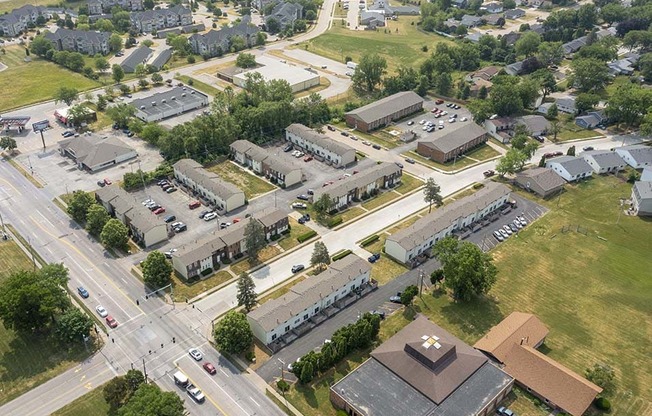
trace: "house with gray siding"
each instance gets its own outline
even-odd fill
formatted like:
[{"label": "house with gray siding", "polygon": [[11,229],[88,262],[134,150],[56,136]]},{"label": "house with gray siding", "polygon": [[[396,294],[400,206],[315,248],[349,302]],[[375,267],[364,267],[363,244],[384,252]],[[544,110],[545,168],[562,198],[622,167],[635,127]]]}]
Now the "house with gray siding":
[{"label": "house with gray siding", "polygon": [[552,169],[564,179],[569,182],[572,182],[592,177],[593,169],[583,158],[571,156],[561,156],[546,160],[546,167]]}]

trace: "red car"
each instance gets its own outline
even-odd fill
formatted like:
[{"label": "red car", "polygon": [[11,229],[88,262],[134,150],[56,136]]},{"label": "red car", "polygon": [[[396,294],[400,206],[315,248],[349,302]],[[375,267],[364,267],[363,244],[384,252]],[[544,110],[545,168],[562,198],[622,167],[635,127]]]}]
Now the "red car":
[{"label": "red car", "polygon": [[308,162],[314,159],[313,158],[312,156],[307,156],[304,158],[304,162]]},{"label": "red car", "polygon": [[439,112],[439,109],[436,107],[432,109],[431,112],[431,113],[435,113]]},{"label": "red car", "polygon": [[157,208],[157,209],[152,212],[157,215],[161,214],[165,212],[165,208],[161,207]]},{"label": "red car", "polygon": [[198,201],[193,201],[188,204],[189,209],[195,209],[200,207],[201,205],[202,204]]},{"label": "red car", "polygon": [[234,224],[240,222],[241,220],[240,218],[236,218],[234,219],[233,219],[232,223]]},{"label": "red car", "polygon": [[209,363],[210,362],[205,362],[203,365],[203,367],[208,373],[212,375],[216,374],[216,369],[213,364]]},{"label": "red car", "polygon": [[439,105],[444,103],[444,100],[440,99],[439,99],[435,101],[435,104]]},{"label": "red car", "polygon": [[118,322],[110,315],[105,318],[105,319],[110,328],[115,328],[118,326]]},{"label": "red car", "polygon": [[104,178],[104,183],[107,185],[111,185],[112,183],[112,181],[110,179],[106,178]]}]

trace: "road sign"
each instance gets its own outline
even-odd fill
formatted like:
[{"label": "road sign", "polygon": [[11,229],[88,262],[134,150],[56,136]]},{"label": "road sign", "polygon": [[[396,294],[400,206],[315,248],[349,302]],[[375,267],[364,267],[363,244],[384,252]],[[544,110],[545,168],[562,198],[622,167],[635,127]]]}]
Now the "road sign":
[{"label": "road sign", "polygon": [[41,131],[45,130],[50,127],[50,123],[49,120],[41,120],[43,121],[36,122],[32,124],[33,131],[37,133]]}]

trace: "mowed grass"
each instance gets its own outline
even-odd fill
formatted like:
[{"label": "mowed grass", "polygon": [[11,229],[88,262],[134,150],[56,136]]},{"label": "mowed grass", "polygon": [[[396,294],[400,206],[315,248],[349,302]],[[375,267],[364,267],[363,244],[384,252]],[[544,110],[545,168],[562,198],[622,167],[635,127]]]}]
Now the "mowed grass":
[{"label": "mowed grass", "polygon": [[[0,2],[0,14],[4,14],[5,12],[9,12],[24,5],[28,4],[36,6],[56,6],[62,3],[60,1],[52,0],[8,0]],[[85,1],[65,1],[65,7],[76,10],[81,4],[85,4]]]},{"label": "mowed grass", "polygon": [[424,183],[423,181],[414,176],[404,173],[401,178],[401,183],[398,187],[394,188],[395,191],[400,193],[404,195],[422,186]]},{"label": "mowed grass", "polygon": [[[381,28],[377,31],[360,31],[350,30],[341,24],[341,19],[333,20],[332,28],[325,33],[312,40],[298,44],[298,47],[337,61],[342,62],[346,56],[350,56],[354,62],[359,62],[361,56],[366,52],[374,52],[386,58],[389,72],[393,72],[399,65],[406,65],[412,67],[418,67],[430,54],[434,49],[434,44],[438,42],[451,42],[440,36],[419,31],[417,24],[419,17],[402,16],[396,21],[387,20],[387,28]],[[421,51],[423,46],[429,47],[427,52]]]},{"label": "mowed grass", "polygon": [[496,150],[485,144],[483,144],[477,148],[468,152],[453,160],[442,164],[421,156],[415,151],[408,151],[402,154],[402,156],[411,158],[427,166],[444,171],[458,171],[466,168],[481,162],[500,155]]},{"label": "mowed grass", "polygon": [[226,181],[235,185],[244,191],[246,199],[250,200],[260,195],[276,189],[275,186],[259,178],[253,174],[248,172],[244,169],[229,161],[225,161],[207,168],[208,170],[217,174]]},{"label": "mowed grass", "polygon": [[230,266],[231,271],[237,275],[247,271],[256,266],[261,265],[266,261],[271,259],[281,253],[280,249],[276,246],[266,246],[260,251],[259,256],[259,261],[255,263],[249,258],[245,258],[245,259],[234,264]]},{"label": "mowed grass", "polygon": [[61,86],[73,87],[81,91],[97,87],[99,83],[40,58],[30,54],[33,62],[24,62],[25,54],[25,48],[18,46],[5,47],[6,54],[0,54],[0,61],[9,67],[0,73],[0,91],[6,92],[0,95],[0,112],[50,99]]},{"label": "mowed grass", "polygon": [[187,283],[181,278],[174,273],[172,273],[173,294],[174,301],[179,302],[183,302],[189,299],[191,299],[206,291],[218,286],[235,278],[235,277],[225,270],[221,270],[216,272],[208,278],[189,284]]},{"label": "mowed grass", "polygon": [[[53,349],[51,338],[28,335],[20,336],[13,331],[6,328],[0,323],[0,404],[3,404],[56,376],[88,356],[82,346],[74,348],[69,351]],[[0,282],[9,275],[20,270],[33,268],[32,262],[13,240],[0,241]]]},{"label": "mowed grass", "polygon": [[103,389],[104,385],[97,387],[79,398],[68,404],[52,414],[52,416],[104,416],[108,415],[110,407],[103,398]]},{"label": "mowed grass", "polygon": [[297,223],[299,222],[295,219],[289,216],[290,233],[283,236],[282,239],[278,240],[278,244],[282,249],[286,251],[300,244],[297,239],[297,237],[309,231],[311,229],[304,225]]}]

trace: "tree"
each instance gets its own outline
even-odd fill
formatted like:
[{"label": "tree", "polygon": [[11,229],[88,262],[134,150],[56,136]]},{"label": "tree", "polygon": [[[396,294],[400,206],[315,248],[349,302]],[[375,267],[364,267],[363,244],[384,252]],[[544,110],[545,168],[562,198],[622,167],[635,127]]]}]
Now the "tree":
[{"label": "tree", "polygon": [[564,51],[561,42],[542,42],[537,49],[537,58],[542,64],[546,66],[557,65],[561,63],[564,57]]},{"label": "tree", "polygon": [[469,301],[474,297],[488,292],[496,280],[497,270],[490,255],[485,253],[476,245],[472,243],[459,241],[455,238],[447,237],[435,244],[433,252],[442,265],[445,276],[444,287],[452,290],[454,300]]},{"label": "tree", "polygon": [[316,12],[312,10],[308,10],[307,12],[306,10],[305,16],[306,20],[311,21],[317,20],[316,19],[317,17]]},{"label": "tree", "polygon": [[124,78],[125,74],[123,69],[120,65],[116,64],[115,63],[112,67],[112,76],[113,80],[117,83],[120,83],[123,78]]},{"label": "tree", "polygon": [[652,82],[652,53],[646,53],[641,56],[638,62],[638,65],[640,69],[641,74],[647,82]]},{"label": "tree", "polygon": [[111,409],[113,414],[126,403],[133,393],[130,388],[129,384],[124,376],[117,376],[110,380],[103,388],[103,395],[104,399]]},{"label": "tree", "polygon": [[642,120],[647,111],[652,105],[652,91],[631,83],[620,85],[611,95],[610,95],[605,112],[610,121],[624,123],[629,128],[639,124]]},{"label": "tree", "polygon": [[68,270],[61,264],[49,264],[38,270],[24,270],[13,273],[0,284],[0,319],[6,328],[17,331],[32,332],[41,331],[51,323],[55,323],[55,316],[70,307],[70,301],[64,288],[68,280]]},{"label": "tree", "polygon": [[95,68],[99,71],[103,73],[110,68],[110,65],[106,58],[105,58],[101,56],[96,58],[95,59]]},{"label": "tree", "polygon": [[256,304],[257,302],[257,295],[255,291],[255,284],[251,276],[248,273],[244,272],[240,274],[237,284],[237,294],[238,306],[243,306],[248,313]]},{"label": "tree", "polygon": [[106,110],[106,113],[109,118],[121,128],[125,128],[128,124],[130,119],[134,116],[135,112],[135,108],[133,106],[123,103],[119,104],[111,107]]},{"label": "tree", "polygon": [[301,367],[301,371],[299,377],[299,379],[302,384],[306,384],[312,380],[314,376],[314,367],[312,361],[306,361]]},{"label": "tree", "polygon": [[118,411],[118,416],[154,416],[158,415],[173,416],[182,416],[186,414],[183,401],[175,392],[163,392],[156,384],[142,384],[129,399]]},{"label": "tree", "polygon": [[603,20],[607,23],[611,25],[619,22],[624,20],[627,16],[627,11],[625,7],[620,4],[616,3],[610,3],[600,8],[600,15]]},{"label": "tree", "polygon": [[239,53],[236,59],[236,66],[237,66],[241,68],[252,68],[256,66],[257,64],[254,55],[249,53]]},{"label": "tree", "polygon": [[526,154],[521,150],[514,148],[510,148],[502,158],[500,158],[496,166],[496,170],[501,176],[505,176],[507,174],[513,174],[520,170],[521,170],[528,158]]},{"label": "tree", "polygon": [[440,206],[443,202],[443,198],[442,198],[440,186],[435,182],[433,178],[428,178],[425,184],[424,189],[424,201],[429,203],[429,214],[431,210],[433,202],[436,206]]},{"label": "tree", "polygon": [[325,244],[321,241],[317,241],[314,246],[313,252],[311,258],[311,266],[317,266],[318,270],[322,270],[326,265],[330,264],[331,260],[328,250]]},{"label": "tree", "polygon": [[510,116],[521,113],[523,109],[523,101],[519,93],[518,86],[513,83],[501,83],[499,84],[495,84],[490,95],[490,100],[494,112],[500,116]]},{"label": "tree", "polygon": [[4,136],[0,138],[0,147],[11,154],[13,154],[15,149],[17,148],[17,145],[16,140],[7,136]]},{"label": "tree", "polygon": [[326,193],[321,195],[319,199],[313,203],[313,207],[316,213],[319,220],[321,220],[331,211],[333,206],[333,202],[329,194]]},{"label": "tree", "polygon": [[148,123],[142,127],[142,130],[138,133],[140,138],[153,145],[157,145],[158,141],[166,132],[165,128],[164,128],[158,124],[154,123]]},{"label": "tree", "polygon": [[217,346],[220,351],[233,354],[247,350],[253,342],[253,334],[245,315],[235,311],[229,311],[217,324],[215,328],[214,337]]},{"label": "tree", "polygon": [[68,203],[67,209],[67,213],[72,217],[75,222],[81,223],[85,222],[87,218],[87,214],[89,209],[95,202],[94,198],[90,193],[80,190],[76,190],[72,194]]},{"label": "tree", "polygon": [[81,104],[71,106],[68,110],[68,123],[72,124],[73,126],[78,127],[87,119],[89,111],[87,107]]},{"label": "tree", "polygon": [[576,149],[574,145],[568,148],[567,151],[566,155],[569,156],[575,156],[575,153]]},{"label": "tree", "polygon": [[51,41],[42,35],[37,35],[34,39],[30,44],[30,48],[31,52],[39,56],[44,57],[49,50],[53,50],[53,45]]},{"label": "tree", "polygon": [[141,63],[142,64],[137,64],[135,68],[134,67],[134,72],[137,77],[141,79],[147,76],[148,73],[146,65]]},{"label": "tree", "polygon": [[157,250],[150,252],[142,264],[143,277],[144,281],[152,290],[156,290],[169,284],[171,280],[172,266],[166,259],[164,254]]},{"label": "tree", "polygon": [[142,372],[138,370],[132,369],[127,371],[126,375],[124,377],[131,391],[136,391],[141,385],[145,383],[145,378]]},{"label": "tree", "polygon": [[553,134],[553,141],[556,142],[557,140],[557,136],[561,130],[561,124],[557,121],[555,120],[550,123],[550,126],[548,130],[549,134]]},{"label": "tree", "polygon": [[71,343],[74,342],[80,342],[87,338],[90,334],[90,330],[93,328],[94,324],[93,320],[86,314],[76,307],[69,308],[59,319],[58,318],[56,331],[58,336],[62,341]]},{"label": "tree", "polygon": [[70,87],[62,86],[55,91],[54,95],[55,103],[62,102],[66,103],[69,107],[76,99],[77,101],[79,94],[77,89]]},{"label": "tree", "polygon": [[575,86],[579,91],[584,92],[598,91],[603,89],[609,77],[608,69],[605,63],[593,58],[585,58],[583,59],[574,59],[571,63],[572,74],[569,78],[569,85]]},{"label": "tree", "polygon": [[365,53],[361,58],[356,68],[352,77],[352,81],[355,87],[361,90],[365,90],[368,92],[373,92],[378,84],[380,84],[383,76],[387,67],[386,59],[377,54],[373,54]]},{"label": "tree", "polygon": [[579,26],[587,30],[591,29],[596,25],[597,21],[597,15],[598,15],[596,6],[593,4],[583,4],[577,11],[577,17]]},{"label": "tree", "polygon": [[556,103],[553,103],[549,108],[547,112],[547,117],[553,119],[557,118],[558,114],[558,109]]},{"label": "tree", "polygon": [[578,114],[581,114],[593,110],[600,100],[600,96],[596,94],[582,93],[577,96],[575,103]]},{"label": "tree", "polygon": [[528,57],[533,55],[538,49],[541,42],[541,37],[535,32],[530,31],[524,33],[518,40],[515,45],[516,53],[519,55]]},{"label": "tree", "polygon": [[259,261],[259,253],[266,245],[265,231],[261,223],[253,217],[251,217],[244,230],[244,235],[247,252],[252,261],[257,262]]},{"label": "tree", "polygon": [[480,99],[469,100],[468,108],[472,115],[473,116],[473,120],[476,124],[480,124],[490,117],[494,114],[494,109],[492,104],[490,100]]},{"label": "tree", "polygon": [[550,70],[544,68],[536,71],[531,75],[531,78],[537,81],[539,84],[542,95],[542,101],[551,93],[555,91],[557,81],[556,80],[553,74]]},{"label": "tree", "polygon": [[267,35],[263,32],[262,31],[257,33],[256,38],[255,45],[258,46],[262,46],[265,44],[267,37]]},{"label": "tree", "polygon": [[117,34],[114,33],[109,37],[108,44],[111,51],[115,53],[115,52],[119,52],[123,47],[123,41],[121,37]]},{"label": "tree", "polygon": [[414,298],[419,292],[419,291],[418,287],[414,285],[410,285],[405,288],[402,292],[400,297],[401,303],[402,304],[406,306],[410,306],[411,305]]},{"label": "tree", "polygon": [[162,75],[158,73],[155,73],[151,75],[151,77],[152,83],[155,85],[159,85],[163,83],[163,79]]},{"label": "tree", "polygon": [[100,238],[103,244],[108,247],[117,248],[126,248],[129,239],[127,227],[118,219],[113,218],[108,221],[103,228],[100,234]]},{"label": "tree", "polygon": [[106,210],[101,205],[94,203],[87,209],[86,220],[86,229],[91,235],[98,236],[101,232],[104,226],[108,221],[110,217]]},{"label": "tree", "polygon": [[143,3],[144,8],[147,10],[151,10],[153,9],[155,5],[154,0],[144,0]]},{"label": "tree", "polygon": [[593,383],[597,385],[603,389],[605,393],[613,392],[614,386],[615,373],[613,369],[609,365],[603,364],[595,364],[593,367],[589,368],[585,371],[586,378]]}]

